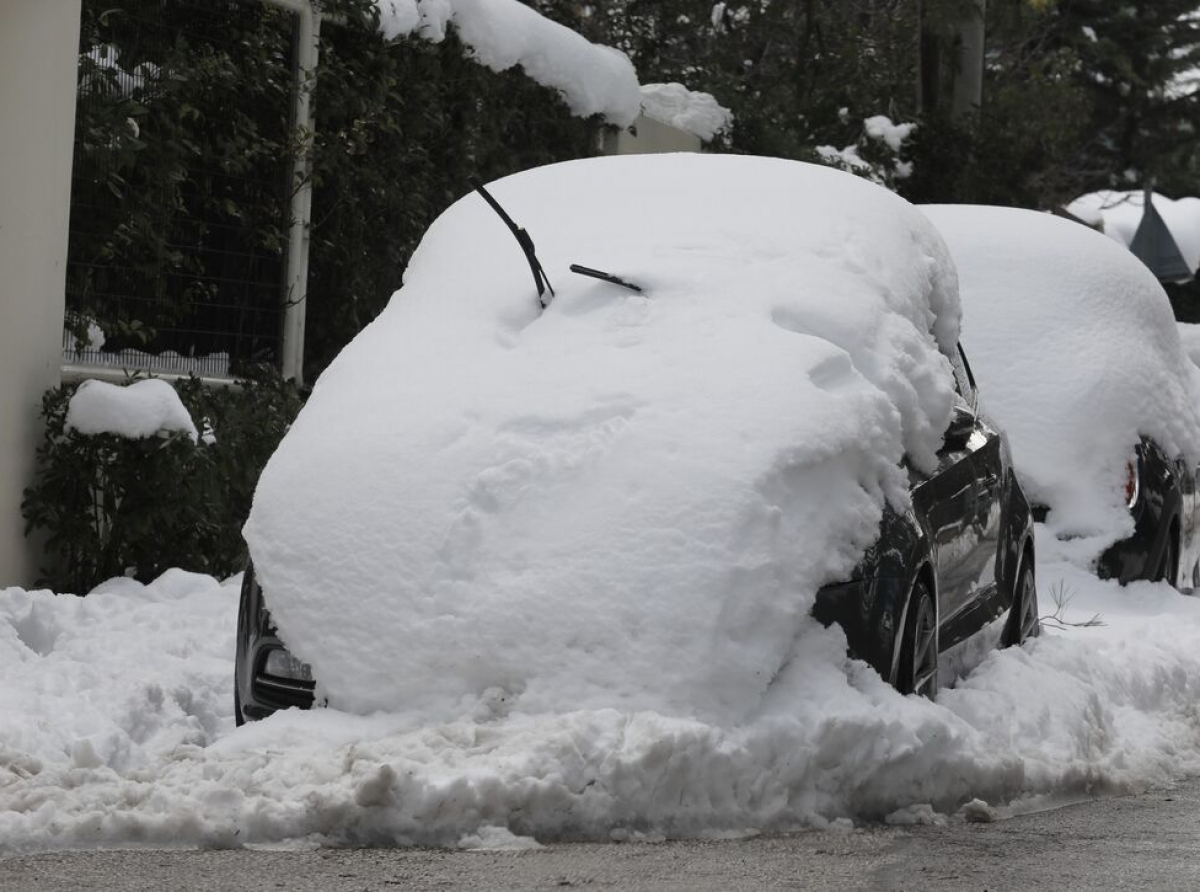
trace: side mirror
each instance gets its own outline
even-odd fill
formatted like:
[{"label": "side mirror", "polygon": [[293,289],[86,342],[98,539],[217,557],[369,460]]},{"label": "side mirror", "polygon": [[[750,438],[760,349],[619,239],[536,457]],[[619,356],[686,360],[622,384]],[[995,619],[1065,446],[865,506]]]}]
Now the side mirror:
[{"label": "side mirror", "polygon": [[968,441],[975,428],[976,416],[968,409],[961,406],[956,406],[949,424],[944,434],[944,449],[954,451],[965,449]]}]

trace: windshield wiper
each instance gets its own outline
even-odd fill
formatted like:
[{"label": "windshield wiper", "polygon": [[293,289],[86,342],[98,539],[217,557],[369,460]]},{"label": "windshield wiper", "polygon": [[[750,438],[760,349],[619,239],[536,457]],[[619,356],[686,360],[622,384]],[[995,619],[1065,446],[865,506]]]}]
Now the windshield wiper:
[{"label": "windshield wiper", "polygon": [[544,298],[545,290],[549,290],[551,297],[555,296],[554,290],[536,256],[534,244],[527,231],[523,228],[519,227],[477,179],[471,177],[468,181],[474,191],[477,191],[501,218],[511,231],[524,252],[534,279],[541,308],[545,309],[550,301]]},{"label": "windshield wiper", "polygon": [[620,277],[610,273],[588,267],[578,264],[572,264],[569,269],[574,273],[594,278],[608,282],[638,293],[642,293],[643,289],[639,286]]}]

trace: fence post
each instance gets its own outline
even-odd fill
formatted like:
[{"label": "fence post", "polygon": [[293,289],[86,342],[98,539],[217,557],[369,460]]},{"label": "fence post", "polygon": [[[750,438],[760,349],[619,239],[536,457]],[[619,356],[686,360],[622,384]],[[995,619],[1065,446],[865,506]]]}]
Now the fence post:
[{"label": "fence post", "polygon": [[302,385],[312,196],[311,175],[311,153],[314,135],[312,96],[317,72],[321,18],[320,10],[309,0],[265,0],[272,4],[295,13],[298,17],[293,86],[293,120],[298,143],[291,177],[290,221],[288,247],[285,265],[285,299],[281,323],[280,367],[282,376]]}]

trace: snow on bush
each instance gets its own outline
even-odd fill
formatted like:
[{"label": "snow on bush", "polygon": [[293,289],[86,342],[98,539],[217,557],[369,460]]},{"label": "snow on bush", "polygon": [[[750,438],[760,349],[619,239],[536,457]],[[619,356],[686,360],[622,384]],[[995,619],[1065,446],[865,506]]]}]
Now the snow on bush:
[{"label": "snow on bush", "polygon": [[[910,123],[895,124],[887,116],[878,115],[863,119],[863,134],[858,143],[840,148],[830,145],[817,146],[814,150],[822,162],[832,167],[862,176],[878,184],[891,187],[895,180],[910,177],[913,169],[911,162],[900,159],[904,144],[917,125]],[[840,114],[844,121],[849,118],[848,109],[841,109]]]},{"label": "snow on bush", "polygon": [[[400,710],[415,724],[471,716],[613,708],[735,724],[758,714],[807,629],[815,589],[850,572],[877,533],[884,500],[907,501],[906,452],[919,466],[932,467],[952,405],[948,361],[958,330],[957,286],[942,243],[923,216],[899,197],[857,178],[819,166],[753,157],[684,154],[591,159],[536,169],[494,183],[493,194],[531,234],[557,295],[541,313],[528,266],[509,231],[476,193],[463,198],[430,227],[389,307],[331,365],[262,475],[245,535],[278,629],[297,655],[313,665],[321,694],[348,711]],[[644,295],[566,271],[573,261],[608,270],[644,286]]]},{"label": "snow on bush", "polygon": [[[118,579],[85,598],[0,589],[0,855],[115,844],[230,846],[287,841],[335,844],[517,846],[566,838],[617,839],[715,835],[881,820],[897,823],[944,821],[965,803],[1000,817],[1068,798],[1141,789],[1200,772],[1200,725],[1193,688],[1200,673],[1200,604],[1162,584],[1101,582],[1070,565],[1042,563],[1038,571],[1044,611],[1078,624],[1100,613],[1103,626],[1055,626],[1022,648],[990,652],[967,679],[932,701],[898,695],[863,665],[845,662],[836,635],[814,631],[790,689],[757,722],[732,728],[647,712],[567,711],[557,715],[469,718],[410,729],[402,716],[290,711],[233,731],[232,690],[236,586],[173,570],[148,587]],[[1038,550],[1045,557],[1056,544],[1051,536]]]},{"label": "snow on bush", "polygon": [[458,35],[480,63],[497,72],[519,65],[535,82],[559,91],[571,111],[582,118],[601,113],[612,124],[628,127],[640,112],[641,98],[636,71],[626,54],[612,48],[591,43],[579,34],[544,17],[517,0],[375,0],[381,15],[380,27],[385,39],[411,34],[440,43],[452,23]]},{"label": "snow on bush", "polygon": [[723,108],[711,94],[692,91],[679,83],[642,84],[642,112],[648,117],[693,134],[706,142],[714,139],[718,133],[727,132],[732,126],[732,114],[729,109]]},{"label": "snow on bush", "polygon": [[123,386],[92,379],[82,382],[69,402],[65,430],[75,430],[83,434],[113,434],[132,439],[136,439],[177,432],[185,434],[195,442],[198,435],[194,422],[172,385],[161,379],[145,379]]},{"label": "snow on bush", "polygon": [[1133,255],[1087,227],[1052,215],[1017,209],[969,206],[934,206],[923,209],[944,234],[957,266],[968,327],[963,343],[979,383],[983,406],[1008,432],[1017,473],[1029,497],[1052,508],[1047,524],[1060,535],[1093,537],[1098,548],[1132,533],[1132,521],[1123,501],[1126,466],[1141,435],[1152,437],[1172,455],[1186,454],[1194,467],[1200,454],[1200,371],[1186,359],[1168,299],[1153,275]]},{"label": "snow on bush", "polygon": [[[1142,220],[1144,209],[1144,193],[1140,191],[1111,191],[1107,190],[1084,195],[1067,206],[1067,211],[1092,225],[1098,221],[1104,234],[1129,248]],[[1200,268],[1200,198],[1186,197],[1174,200],[1157,193],[1152,193],[1152,203],[1163,219],[1190,269],[1194,271]]]}]

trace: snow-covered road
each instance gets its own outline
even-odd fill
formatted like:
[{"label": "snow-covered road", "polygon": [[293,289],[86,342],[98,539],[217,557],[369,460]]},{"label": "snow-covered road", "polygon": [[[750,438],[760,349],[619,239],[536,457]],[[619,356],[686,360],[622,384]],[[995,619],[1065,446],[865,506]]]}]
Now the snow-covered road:
[{"label": "snow-covered road", "polygon": [[739,835],[757,830],[877,821],[926,823],[968,807],[1011,813],[1067,796],[1139,789],[1200,773],[1200,602],[1161,584],[1136,584],[1121,590],[1062,561],[1039,565],[1042,611],[1070,624],[1100,616],[1101,625],[1047,624],[1043,635],[1019,650],[987,653],[967,677],[932,701],[899,697],[868,670],[839,657],[839,633],[817,629],[806,644],[800,702],[768,704],[757,719],[735,728],[672,716],[600,710],[550,715],[471,716],[432,727],[411,727],[403,715],[352,716],[327,710],[285,714],[235,731],[231,694],[238,585],[172,570],[150,586],[116,580],[84,599],[7,588],[0,596],[0,856],[50,849],[151,843],[223,846],[288,841],[340,844],[433,844],[472,847],[534,846],[537,839]]}]

